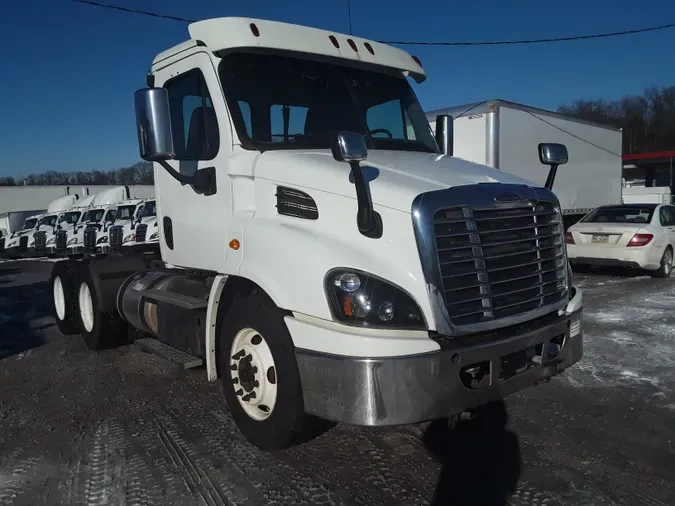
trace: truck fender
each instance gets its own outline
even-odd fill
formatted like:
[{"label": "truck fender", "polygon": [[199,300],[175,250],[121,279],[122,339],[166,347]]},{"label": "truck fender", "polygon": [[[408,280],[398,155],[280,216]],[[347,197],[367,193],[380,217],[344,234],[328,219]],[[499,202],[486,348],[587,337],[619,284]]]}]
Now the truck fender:
[{"label": "truck fender", "polygon": [[206,319],[206,329],[205,342],[207,378],[209,382],[214,382],[218,379],[216,350],[217,334],[217,326],[219,319],[219,305],[228,277],[227,275],[218,274],[215,278],[212,284],[208,300]]}]

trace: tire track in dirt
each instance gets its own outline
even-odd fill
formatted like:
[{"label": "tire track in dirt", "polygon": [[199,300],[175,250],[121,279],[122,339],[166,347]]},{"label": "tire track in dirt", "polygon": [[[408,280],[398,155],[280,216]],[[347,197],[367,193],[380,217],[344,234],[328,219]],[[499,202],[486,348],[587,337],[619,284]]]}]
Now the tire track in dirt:
[{"label": "tire track in dirt", "polygon": [[[323,505],[350,504],[339,497],[340,493],[331,490],[325,479],[309,471],[306,463],[296,461],[294,466],[278,458],[277,454],[262,452],[241,438],[230,416],[220,409],[209,409],[202,403],[188,402],[178,404],[166,409],[174,419],[181,420],[188,431],[201,437],[201,446],[219,460],[222,465],[221,469],[227,469],[238,474],[239,478],[232,481],[252,491],[255,498],[250,504],[271,505],[304,504]],[[188,418],[180,413],[190,413]]]}]

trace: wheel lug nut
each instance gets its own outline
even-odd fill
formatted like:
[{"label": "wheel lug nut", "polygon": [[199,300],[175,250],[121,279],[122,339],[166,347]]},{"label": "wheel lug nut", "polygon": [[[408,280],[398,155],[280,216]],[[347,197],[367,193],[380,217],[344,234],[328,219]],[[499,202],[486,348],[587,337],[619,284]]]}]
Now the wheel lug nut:
[{"label": "wheel lug nut", "polygon": [[254,374],[258,372],[258,368],[255,366],[253,366],[252,369],[252,371]]},{"label": "wheel lug nut", "polygon": [[255,380],[257,381],[254,381],[254,388],[258,388],[260,384],[259,381]]},{"label": "wheel lug nut", "polygon": [[238,396],[242,396],[243,394],[243,389],[240,389],[235,392],[235,394]]},{"label": "wheel lug nut", "polygon": [[233,360],[237,360],[245,355],[245,351],[243,350],[241,350],[234,355],[232,357]]},{"label": "wheel lug nut", "polygon": [[230,368],[232,371],[236,371],[238,368],[239,367],[235,364],[232,364],[230,367]]},{"label": "wheel lug nut", "polygon": [[237,377],[236,377],[232,378],[233,385],[234,384],[238,384],[239,382],[239,378]]}]

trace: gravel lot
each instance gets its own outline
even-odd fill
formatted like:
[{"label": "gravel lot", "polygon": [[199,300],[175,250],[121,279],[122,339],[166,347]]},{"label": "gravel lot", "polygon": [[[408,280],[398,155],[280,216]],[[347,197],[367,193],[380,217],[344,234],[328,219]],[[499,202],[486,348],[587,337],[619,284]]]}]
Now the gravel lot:
[{"label": "gravel lot", "polygon": [[45,261],[0,262],[0,504],[231,505],[347,504],[364,505],[480,504],[661,505],[675,503],[675,279],[657,280],[644,276],[602,272],[576,276],[585,296],[585,356],[579,364],[557,379],[492,406],[487,415],[450,431],[436,423],[392,429],[362,429],[338,424],[303,445],[278,454],[263,453],[247,444],[238,433],[224,404],[219,383],[207,384],[204,369],[185,371],[131,346],[95,354],[87,350],[80,337],[61,337],[51,318],[47,282],[52,264]]}]

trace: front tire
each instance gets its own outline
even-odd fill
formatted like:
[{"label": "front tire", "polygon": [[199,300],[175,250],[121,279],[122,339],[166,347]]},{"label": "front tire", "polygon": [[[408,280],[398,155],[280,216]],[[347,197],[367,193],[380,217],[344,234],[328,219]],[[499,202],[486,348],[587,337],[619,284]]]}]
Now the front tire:
[{"label": "front tire", "polygon": [[66,261],[59,261],[54,264],[50,278],[50,284],[52,296],[52,313],[59,331],[64,335],[76,335],[80,333],[80,326],[79,313],[77,303],[77,263]]},{"label": "front tire", "polygon": [[653,271],[652,276],[658,278],[667,278],[671,276],[673,265],[673,251],[671,247],[667,246],[661,259],[659,269]]},{"label": "front tire", "polygon": [[289,447],[303,434],[306,424],[302,388],[292,339],[283,319],[283,314],[269,298],[257,289],[248,294],[236,296],[221,325],[219,336],[218,365],[222,380],[226,402],[239,429],[252,444],[263,450],[273,451]]}]

